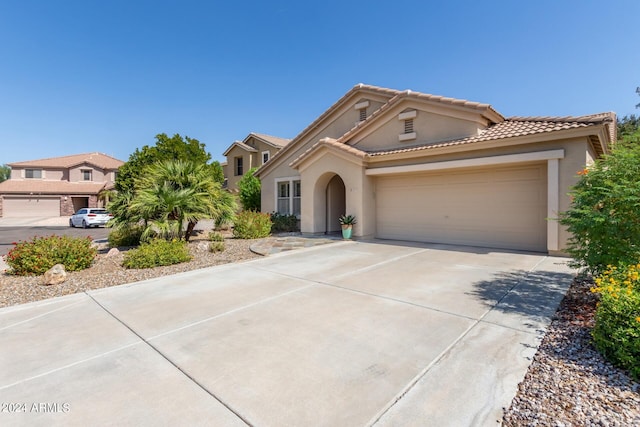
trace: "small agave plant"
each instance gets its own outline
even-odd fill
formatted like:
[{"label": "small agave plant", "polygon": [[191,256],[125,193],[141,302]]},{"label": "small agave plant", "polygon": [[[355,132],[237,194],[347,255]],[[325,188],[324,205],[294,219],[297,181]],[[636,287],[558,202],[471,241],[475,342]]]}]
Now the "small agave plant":
[{"label": "small agave plant", "polygon": [[357,223],[356,219],[354,215],[343,215],[339,217],[339,221],[341,225],[353,226]]},{"label": "small agave plant", "polygon": [[354,215],[343,215],[339,217],[339,221],[341,225],[342,231],[342,235],[344,239],[351,239],[353,227],[357,222]]}]

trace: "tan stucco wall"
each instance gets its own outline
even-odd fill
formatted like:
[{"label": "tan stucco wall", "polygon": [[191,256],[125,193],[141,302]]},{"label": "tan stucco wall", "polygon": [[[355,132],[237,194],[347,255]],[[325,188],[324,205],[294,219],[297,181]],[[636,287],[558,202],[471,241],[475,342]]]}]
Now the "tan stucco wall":
[{"label": "tan stucco wall", "polygon": [[301,167],[302,192],[301,201],[302,205],[301,214],[301,232],[306,233],[322,233],[326,231],[326,192],[327,186],[332,178],[337,174],[343,180],[345,188],[345,213],[355,215],[357,222],[353,230],[353,235],[357,237],[366,236],[373,236],[375,229],[375,215],[373,179],[365,175],[365,169],[342,155],[336,154],[327,150],[321,150],[313,161]]},{"label": "tan stucco wall", "polygon": [[235,158],[242,156],[243,158],[243,174],[252,168],[262,166],[263,152],[268,151],[271,159],[280,149],[253,137],[248,138],[245,143],[258,151],[256,152],[249,152],[242,148],[237,146],[233,147],[228,153],[227,158],[227,165],[222,167],[227,179],[227,188],[231,191],[238,191],[238,182],[243,176],[235,176]]},{"label": "tan stucco wall", "polygon": [[[366,100],[371,104],[366,110],[369,115],[382,106],[390,98],[375,94],[366,93],[356,95],[346,100],[342,106],[334,111],[315,129],[305,136],[301,143],[296,143],[296,147],[287,152],[285,157],[278,159],[278,165],[260,177],[262,194],[261,199],[263,212],[275,212],[275,180],[279,178],[298,177],[299,173],[288,165],[320,139],[327,137],[338,138],[354,127],[359,120],[359,110],[355,110],[355,105]],[[304,199],[304,183],[302,183],[302,193]]]},{"label": "tan stucco wall", "polygon": [[109,172],[105,177],[105,172],[101,169],[96,168],[89,165],[84,165],[76,167],[69,169],[69,182],[84,182],[82,171],[87,170],[92,170],[92,178],[91,182],[104,182],[110,180]]},{"label": "tan stucco wall", "polygon": [[421,110],[416,110],[416,115],[414,119],[414,130],[417,138],[406,141],[399,141],[399,135],[404,134],[404,120],[398,120],[398,114],[393,114],[387,122],[380,127],[376,129],[374,133],[355,138],[350,144],[366,151],[371,150],[390,149],[410,145],[419,145],[446,140],[452,140],[478,134],[478,124],[472,121],[441,115]]},{"label": "tan stucco wall", "polygon": [[238,181],[243,177],[240,175],[236,177],[235,172],[236,167],[235,160],[236,157],[243,157],[243,173],[250,169],[252,153],[250,153],[243,149],[237,146],[235,146],[228,152],[227,157],[227,188],[231,191],[237,191],[238,187]]}]

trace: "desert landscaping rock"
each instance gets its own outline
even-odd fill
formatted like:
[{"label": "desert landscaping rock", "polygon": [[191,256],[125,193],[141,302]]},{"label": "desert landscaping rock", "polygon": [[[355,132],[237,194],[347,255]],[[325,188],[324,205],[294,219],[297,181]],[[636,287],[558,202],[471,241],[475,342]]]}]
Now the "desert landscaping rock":
[{"label": "desert landscaping rock", "polygon": [[43,274],[42,285],[48,286],[53,285],[58,285],[62,283],[66,280],[67,276],[64,265],[62,264],[57,264]]},{"label": "desert landscaping rock", "polygon": [[0,307],[4,307],[36,301],[65,295],[145,280],[149,279],[217,265],[243,261],[261,257],[249,250],[249,246],[257,240],[244,240],[229,238],[225,239],[225,251],[214,253],[197,250],[197,245],[203,242],[203,238],[198,236],[188,245],[193,258],[190,262],[148,269],[126,269],[121,266],[124,254],[128,248],[112,252],[104,250],[99,253],[91,267],[82,271],[67,272],[67,278],[65,282],[55,286],[41,286],[42,276],[15,276],[0,272]]},{"label": "desert landscaping rock", "polygon": [[590,292],[591,281],[577,279],[570,288],[555,315],[524,379],[519,385],[517,394],[505,414],[503,421],[504,426],[640,426],[640,385],[623,372],[607,362],[593,346],[590,332],[593,327],[597,296]]}]

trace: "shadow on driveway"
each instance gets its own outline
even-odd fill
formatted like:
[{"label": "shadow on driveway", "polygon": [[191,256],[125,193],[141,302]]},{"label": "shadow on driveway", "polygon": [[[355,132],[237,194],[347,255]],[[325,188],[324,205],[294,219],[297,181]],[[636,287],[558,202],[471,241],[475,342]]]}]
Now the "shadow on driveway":
[{"label": "shadow on driveway", "polygon": [[473,285],[473,290],[468,293],[476,297],[489,307],[504,313],[511,313],[529,317],[536,317],[550,309],[555,310],[573,279],[573,274],[544,271],[531,271],[517,270],[512,272],[499,273],[492,279],[478,282]]}]

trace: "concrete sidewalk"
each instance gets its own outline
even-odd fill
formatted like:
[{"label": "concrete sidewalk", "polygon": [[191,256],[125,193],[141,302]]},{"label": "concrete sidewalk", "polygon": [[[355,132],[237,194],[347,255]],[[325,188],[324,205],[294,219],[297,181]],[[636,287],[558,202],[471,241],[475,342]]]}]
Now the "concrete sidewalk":
[{"label": "concrete sidewalk", "polygon": [[487,249],[394,242],[373,241],[340,243],[284,253],[246,263],[232,264],[0,310],[0,401],[21,404],[14,412],[0,412],[0,425],[303,425],[307,426],[414,425],[496,425],[524,375],[548,323],[574,275],[561,259],[537,254],[501,252]]}]

